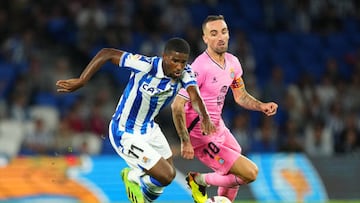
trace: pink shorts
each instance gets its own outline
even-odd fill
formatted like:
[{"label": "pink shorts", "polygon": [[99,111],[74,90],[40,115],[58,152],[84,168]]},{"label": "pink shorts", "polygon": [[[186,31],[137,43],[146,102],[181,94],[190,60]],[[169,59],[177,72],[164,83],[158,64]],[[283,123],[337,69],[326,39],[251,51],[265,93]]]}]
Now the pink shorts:
[{"label": "pink shorts", "polygon": [[234,163],[239,157],[241,153],[241,148],[237,141],[227,128],[220,131],[221,133],[209,136],[205,136],[199,137],[191,136],[191,142],[197,143],[197,147],[194,149],[195,155],[201,162],[218,173],[223,175],[228,174],[229,170],[230,170]]}]

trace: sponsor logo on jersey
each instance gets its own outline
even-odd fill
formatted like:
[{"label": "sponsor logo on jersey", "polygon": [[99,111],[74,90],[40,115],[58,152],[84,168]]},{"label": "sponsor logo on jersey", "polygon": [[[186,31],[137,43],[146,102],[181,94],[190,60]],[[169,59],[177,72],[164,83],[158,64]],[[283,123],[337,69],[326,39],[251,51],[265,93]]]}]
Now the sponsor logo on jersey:
[{"label": "sponsor logo on jersey", "polygon": [[217,83],[218,82],[216,77],[213,77],[212,82],[213,83]]},{"label": "sponsor logo on jersey", "polygon": [[153,95],[158,94],[162,92],[162,90],[156,87],[154,87],[146,83],[144,83],[143,85],[142,83],[141,89],[145,91],[147,93],[151,95]]},{"label": "sponsor logo on jersey", "polygon": [[141,90],[142,92],[146,92],[148,95],[152,95],[151,96],[160,94],[165,93],[172,92],[170,91],[174,88],[169,87],[171,88],[162,89],[158,88],[155,86],[151,86],[151,85],[147,83],[143,83],[141,86]]}]

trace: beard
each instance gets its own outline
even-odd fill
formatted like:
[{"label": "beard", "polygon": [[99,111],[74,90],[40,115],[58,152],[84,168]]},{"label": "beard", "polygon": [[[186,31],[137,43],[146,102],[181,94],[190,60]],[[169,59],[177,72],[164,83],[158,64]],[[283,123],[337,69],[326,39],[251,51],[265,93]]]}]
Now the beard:
[{"label": "beard", "polygon": [[226,51],[227,53],[228,47],[227,45],[223,45],[221,46],[216,46],[214,50],[215,52],[216,53],[220,55],[225,53]]}]

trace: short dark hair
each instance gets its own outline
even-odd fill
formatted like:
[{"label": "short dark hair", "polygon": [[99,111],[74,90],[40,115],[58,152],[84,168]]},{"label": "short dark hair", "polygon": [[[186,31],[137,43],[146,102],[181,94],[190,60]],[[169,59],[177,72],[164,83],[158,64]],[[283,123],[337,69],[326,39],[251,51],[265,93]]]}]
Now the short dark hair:
[{"label": "short dark hair", "polygon": [[181,38],[175,37],[168,40],[165,45],[164,52],[165,53],[167,54],[173,51],[186,54],[190,54],[190,46],[187,41]]},{"label": "short dark hair", "polygon": [[226,21],[225,20],[223,15],[210,15],[203,21],[202,28],[203,32],[205,28],[205,27],[208,22],[210,22],[218,20],[222,20]]}]

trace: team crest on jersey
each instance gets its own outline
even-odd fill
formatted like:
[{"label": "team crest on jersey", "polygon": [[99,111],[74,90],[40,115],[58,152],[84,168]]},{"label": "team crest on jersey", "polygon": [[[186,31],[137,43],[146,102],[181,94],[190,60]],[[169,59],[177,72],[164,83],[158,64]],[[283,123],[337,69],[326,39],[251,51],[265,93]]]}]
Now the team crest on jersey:
[{"label": "team crest on jersey", "polygon": [[147,163],[150,159],[148,157],[144,156],[142,159],[143,163]]},{"label": "team crest on jersey", "polygon": [[224,159],[219,156],[215,156],[215,160],[217,160],[219,164],[223,165],[225,161]]},{"label": "team crest on jersey", "polygon": [[235,73],[234,68],[230,68],[230,76],[233,80],[235,77]]}]

